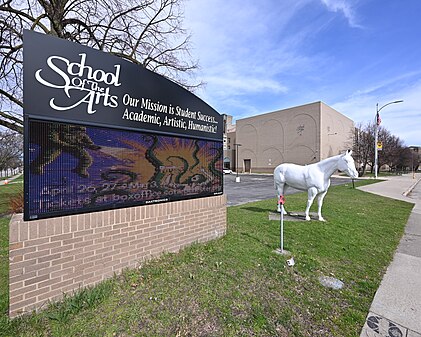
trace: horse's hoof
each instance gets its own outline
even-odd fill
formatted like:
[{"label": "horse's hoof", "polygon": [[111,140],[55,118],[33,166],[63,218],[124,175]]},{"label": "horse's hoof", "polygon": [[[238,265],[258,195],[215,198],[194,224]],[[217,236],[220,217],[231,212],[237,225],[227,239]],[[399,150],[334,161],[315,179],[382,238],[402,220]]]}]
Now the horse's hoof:
[{"label": "horse's hoof", "polygon": [[322,216],[321,218],[320,216],[319,221],[323,222],[327,222],[326,221]]},{"label": "horse's hoof", "polygon": [[312,220],[311,219],[310,216],[306,216],[305,220],[308,221]]}]

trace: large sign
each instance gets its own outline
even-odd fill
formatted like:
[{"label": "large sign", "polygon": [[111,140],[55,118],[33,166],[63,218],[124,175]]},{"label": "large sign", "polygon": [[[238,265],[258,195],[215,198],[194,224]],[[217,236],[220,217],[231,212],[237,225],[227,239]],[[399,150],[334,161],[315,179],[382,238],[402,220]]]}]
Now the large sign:
[{"label": "large sign", "polygon": [[28,220],[160,202],[164,202],[223,194],[222,156],[222,116],[193,94],[161,76],[119,58],[67,41],[37,33],[25,31],[24,40],[24,103],[25,125],[25,200],[24,219]]}]

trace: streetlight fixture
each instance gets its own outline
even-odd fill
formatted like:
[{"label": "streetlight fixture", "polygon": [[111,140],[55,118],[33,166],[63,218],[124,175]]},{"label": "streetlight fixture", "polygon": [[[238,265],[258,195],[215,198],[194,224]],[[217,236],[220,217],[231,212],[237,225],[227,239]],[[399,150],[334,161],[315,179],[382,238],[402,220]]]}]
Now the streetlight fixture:
[{"label": "streetlight fixture", "polygon": [[236,182],[240,182],[240,178],[238,174],[239,165],[238,164],[238,150],[239,146],[243,146],[241,144],[235,143],[234,142],[234,146],[236,147]]},{"label": "streetlight fixture", "polygon": [[375,126],[375,145],[374,143],[375,149],[375,159],[374,163],[375,179],[377,179],[378,169],[378,136],[379,126],[381,122],[380,115],[379,117],[379,112],[384,108],[389,105],[403,102],[403,100],[396,100],[398,101],[393,101],[386,104],[379,108],[378,105],[379,105],[377,102],[376,107]]}]

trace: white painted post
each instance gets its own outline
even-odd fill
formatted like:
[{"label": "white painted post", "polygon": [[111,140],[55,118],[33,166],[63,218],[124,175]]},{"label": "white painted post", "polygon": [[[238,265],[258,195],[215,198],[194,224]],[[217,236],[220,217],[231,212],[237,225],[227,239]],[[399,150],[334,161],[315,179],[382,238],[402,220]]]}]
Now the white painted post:
[{"label": "white painted post", "polygon": [[280,223],[280,254],[284,254],[283,243],[283,232],[284,214],[284,207],[285,199],[283,195],[281,195],[278,201],[281,206]]},{"label": "white painted post", "polygon": [[284,214],[284,207],[282,203],[281,207],[280,224],[280,239],[281,247],[280,245],[281,253],[282,255],[283,253],[283,230]]}]

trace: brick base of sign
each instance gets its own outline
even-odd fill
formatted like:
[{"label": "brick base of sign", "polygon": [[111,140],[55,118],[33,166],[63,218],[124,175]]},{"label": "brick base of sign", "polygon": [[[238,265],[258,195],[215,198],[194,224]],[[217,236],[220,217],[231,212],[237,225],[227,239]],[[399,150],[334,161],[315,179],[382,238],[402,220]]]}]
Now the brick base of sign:
[{"label": "brick base of sign", "polygon": [[93,285],[112,276],[126,268],[134,268],[144,261],[165,252],[175,252],[194,242],[204,242],[223,236],[226,231],[226,196],[219,196],[113,210],[26,222],[22,218],[21,214],[13,215],[10,224],[9,247],[9,316],[13,317],[38,309],[48,301],[60,300],[64,293],[69,293],[82,287]]}]

